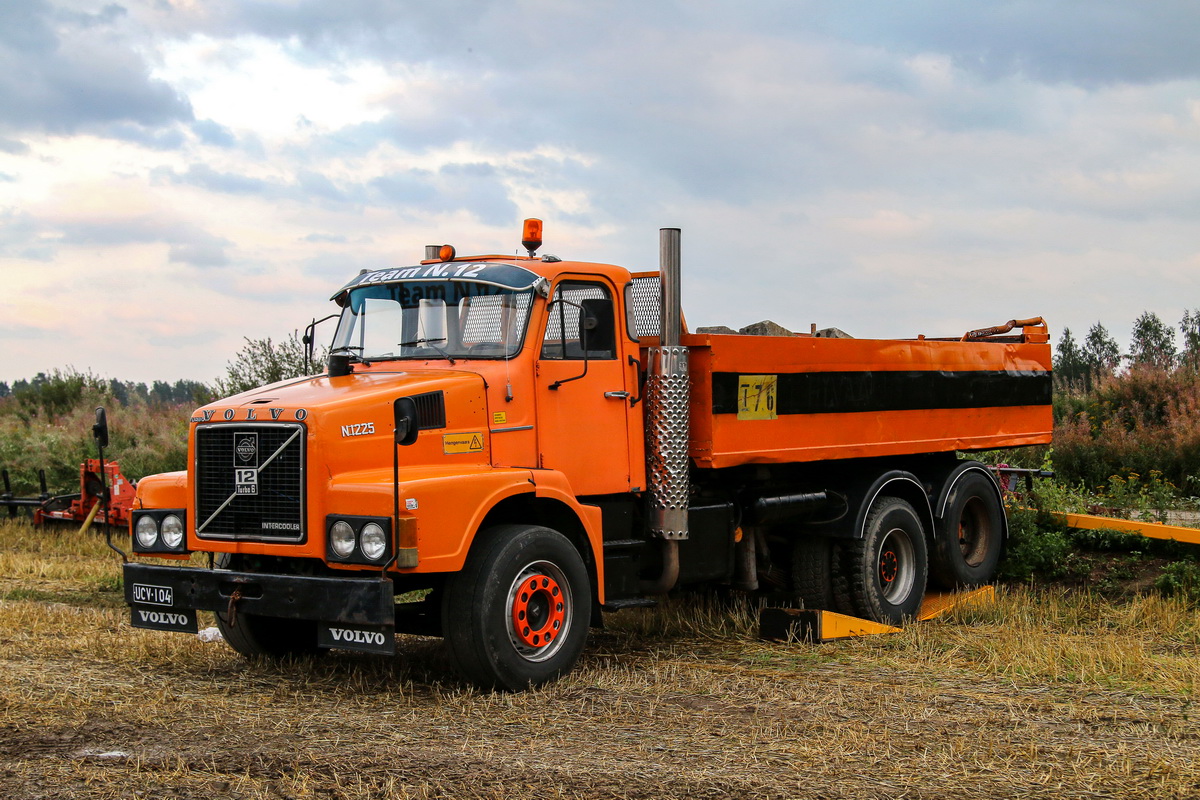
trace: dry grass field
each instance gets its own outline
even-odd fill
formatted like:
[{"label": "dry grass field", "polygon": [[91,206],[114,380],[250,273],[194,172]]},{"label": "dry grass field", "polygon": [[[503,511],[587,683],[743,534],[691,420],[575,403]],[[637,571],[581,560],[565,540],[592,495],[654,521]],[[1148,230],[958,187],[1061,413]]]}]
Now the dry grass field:
[{"label": "dry grass field", "polygon": [[477,798],[793,798],[1200,797],[1200,708],[1192,707],[1200,685],[1200,614],[1184,602],[1147,596],[1110,601],[1086,594],[1012,587],[999,590],[997,604],[910,628],[901,634],[819,645],[758,641],[752,615],[679,599],[665,608],[612,615],[605,630],[595,632],[578,671],[554,686],[518,695],[480,693],[450,675],[437,640],[402,637],[394,660],[337,653],[316,660],[279,664],[245,661],[219,642],[130,629],[119,586],[119,561],[98,536],[0,522],[0,797],[9,798]]}]

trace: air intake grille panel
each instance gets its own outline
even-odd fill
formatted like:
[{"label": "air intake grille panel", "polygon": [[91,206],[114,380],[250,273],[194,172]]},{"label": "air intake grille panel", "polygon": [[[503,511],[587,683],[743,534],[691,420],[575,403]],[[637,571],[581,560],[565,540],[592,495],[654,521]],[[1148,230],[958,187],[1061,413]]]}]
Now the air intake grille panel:
[{"label": "air intake grille panel", "polygon": [[445,428],[446,422],[444,392],[438,391],[413,395],[412,399],[416,405],[419,430],[427,430]]},{"label": "air intake grille panel", "polygon": [[305,428],[302,424],[236,423],[197,426],[196,435],[196,525],[199,538],[278,542],[303,542],[306,537],[305,458]]},{"label": "air intake grille panel", "polygon": [[628,312],[630,316],[629,325],[635,338],[648,337],[657,337],[661,335],[661,281],[659,275],[655,275],[633,277],[630,285],[627,300]]}]

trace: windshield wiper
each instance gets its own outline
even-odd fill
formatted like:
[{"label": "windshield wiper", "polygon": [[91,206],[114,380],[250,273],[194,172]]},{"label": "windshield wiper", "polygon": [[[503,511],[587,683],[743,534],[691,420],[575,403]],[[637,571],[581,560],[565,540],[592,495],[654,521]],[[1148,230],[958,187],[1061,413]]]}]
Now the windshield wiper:
[{"label": "windshield wiper", "polygon": [[[329,355],[339,354],[344,352],[348,352],[352,358],[359,361],[363,361],[361,354],[363,348],[359,346],[339,346],[329,351]],[[358,351],[357,353],[350,351]]]},{"label": "windshield wiper", "polygon": [[436,351],[449,361],[450,365],[455,365],[456,362],[449,352],[441,347],[437,346],[436,342],[445,342],[446,338],[433,339],[421,338],[407,342],[398,343],[400,348],[421,345],[427,345]]}]

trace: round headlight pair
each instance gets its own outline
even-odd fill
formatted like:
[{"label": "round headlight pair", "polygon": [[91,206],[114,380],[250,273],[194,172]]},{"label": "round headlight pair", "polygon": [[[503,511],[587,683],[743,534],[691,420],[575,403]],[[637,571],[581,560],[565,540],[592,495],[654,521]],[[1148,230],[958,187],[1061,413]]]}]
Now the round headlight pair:
[{"label": "round headlight pair", "polygon": [[370,522],[363,526],[357,537],[351,525],[345,521],[338,520],[330,529],[330,548],[340,558],[347,558],[351,556],[357,544],[365,557],[372,561],[379,561],[387,551],[387,536],[382,526],[374,522]]},{"label": "round headlight pair", "polygon": [[161,523],[149,514],[141,516],[135,526],[135,536],[139,545],[144,549],[154,548],[160,537],[164,546],[169,549],[176,550],[182,547],[185,532],[183,522],[177,515],[169,514],[162,518]]}]

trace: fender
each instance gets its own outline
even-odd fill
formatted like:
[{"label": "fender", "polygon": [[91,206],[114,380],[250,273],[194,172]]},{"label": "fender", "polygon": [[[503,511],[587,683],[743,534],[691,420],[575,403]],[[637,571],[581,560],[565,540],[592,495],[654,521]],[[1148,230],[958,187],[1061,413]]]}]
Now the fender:
[{"label": "fender", "polygon": [[176,508],[183,509],[188,508],[190,497],[188,486],[188,474],[185,470],[146,476],[138,482],[134,507],[140,509]]},{"label": "fender", "polygon": [[867,516],[877,497],[884,493],[893,494],[913,504],[925,527],[927,535],[931,534],[933,529],[933,516],[928,496],[920,480],[912,473],[902,470],[891,470],[882,474],[873,482],[865,493],[857,511],[853,531],[853,538],[862,538],[865,534],[865,528]]},{"label": "fender", "polygon": [[[413,466],[400,468],[400,504],[402,516],[417,518],[418,567],[399,571],[415,573],[451,572],[461,570],[472,541],[486,515],[496,504],[513,495],[535,492],[531,470],[518,468],[496,468],[489,465],[456,465],[448,467]],[[389,517],[393,514],[391,469],[374,469],[338,475],[330,480],[326,497],[327,507],[319,513],[342,513],[369,514]]]},{"label": "fender", "polygon": [[[966,475],[973,473],[983,473],[988,479],[988,484],[992,489],[996,500],[1003,512],[1004,507],[1003,496],[995,477],[991,470],[978,461],[966,461],[960,463],[945,479],[934,507],[934,514],[939,519],[944,517],[950,497],[955,487]],[[1002,535],[1004,539],[1008,538],[1009,530],[1007,514],[1002,512]]]},{"label": "fender", "polygon": [[604,586],[604,568],[602,518],[602,511],[600,507],[580,503],[572,492],[569,481],[564,474],[556,470],[534,470],[531,479],[536,484],[536,495],[540,498],[554,499],[564,504],[576,515],[585,532],[591,552],[591,561],[595,571],[596,589],[599,604],[603,604],[605,599]]}]

